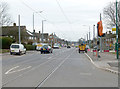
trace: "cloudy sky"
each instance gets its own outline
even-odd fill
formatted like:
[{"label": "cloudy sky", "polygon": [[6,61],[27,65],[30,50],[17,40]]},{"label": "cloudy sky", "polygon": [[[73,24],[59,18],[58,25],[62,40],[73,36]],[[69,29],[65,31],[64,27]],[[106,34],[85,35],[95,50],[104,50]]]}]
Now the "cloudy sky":
[{"label": "cloudy sky", "polygon": [[[89,27],[90,25],[91,37],[92,40],[93,24],[95,24],[96,25],[99,20],[99,14],[104,12],[103,11],[103,8],[109,4],[110,2],[117,1],[115,0],[1,0],[8,3],[9,7],[9,13],[10,13],[13,20],[13,22],[17,23],[18,26],[18,16],[20,13],[21,19],[21,25],[26,25],[27,29],[31,31],[33,31],[33,26],[32,21],[33,13],[34,11],[35,19],[35,28],[36,32],[41,31],[41,22],[42,20],[46,20],[44,23],[44,32],[47,33],[54,33],[54,32],[61,38],[63,38],[67,40],[77,41],[80,37],[86,38],[86,35],[89,31]],[[38,11],[44,11],[40,14],[35,12],[40,12]],[[104,27],[104,32],[107,31],[106,27]],[[103,13],[102,15],[103,18]],[[103,23],[104,25],[104,22]]]}]

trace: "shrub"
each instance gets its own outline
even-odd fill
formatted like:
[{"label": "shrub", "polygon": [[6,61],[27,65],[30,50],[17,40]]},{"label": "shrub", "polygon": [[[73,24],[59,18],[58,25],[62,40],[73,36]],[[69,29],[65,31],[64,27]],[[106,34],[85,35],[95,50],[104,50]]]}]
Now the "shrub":
[{"label": "shrub", "polygon": [[33,40],[28,40],[28,44],[31,45],[33,44]]},{"label": "shrub", "polygon": [[36,46],[34,45],[25,45],[26,50],[36,50]]},{"label": "shrub", "polygon": [[0,40],[0,42],[3,42],[1,43],[0,44],[2,44],[2,49],[9,49],[11,44],[12,44],[13,40],[12,38],[8,37],[1,37]]}]

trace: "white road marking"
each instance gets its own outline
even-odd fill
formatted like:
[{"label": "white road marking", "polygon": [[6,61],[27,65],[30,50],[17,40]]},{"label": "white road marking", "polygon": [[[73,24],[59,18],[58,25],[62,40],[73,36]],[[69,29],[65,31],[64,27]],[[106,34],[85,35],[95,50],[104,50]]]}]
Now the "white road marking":
[{"label": "white road marking", "polygon": [[93,75],[91,74],[93,73],[80,73],[80,75],[89,76]]},{"label": "white road marking", "polygon": [[20,66],[15,66],[17,67],[12,68],[5,73],[5,74],[9,74],[22,71],[28,69],[32,67],[30,66],[29,66],[25,68],[20,69],[15,71],[11,71],[13,70],[19,67]]},{"label": "white road marking", "polygon": [[47,58],[49,59],[53,58],[51,57]]},{"label": "white road marking", "polygon": [[72,53],[65,58],[65,60],[64,60],[54,69],[52,71],[40,84],[36,87],[41,87],[50,77],[56,70],[60,68],[63,63],[69,58],[74,51]]},{"label": "white road marking", "polygon": [[5,74],[7,74],[14,69],[18,68],[20,66],[15,66],[17,67],[14,67],[8,70]]}]

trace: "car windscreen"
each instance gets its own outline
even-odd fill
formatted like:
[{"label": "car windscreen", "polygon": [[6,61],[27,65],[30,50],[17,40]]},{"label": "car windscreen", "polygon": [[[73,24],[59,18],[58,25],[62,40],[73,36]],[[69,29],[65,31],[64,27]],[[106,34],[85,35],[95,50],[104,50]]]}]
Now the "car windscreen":
[{"label": "car windscreen", "polygon": [[43,48],[48,48],[48,45],[44,45],[44,46],[41,47]]},{"label": "car windscreen", "polygon": [[11,48],[19,48],[19,45],[12,45]]}]

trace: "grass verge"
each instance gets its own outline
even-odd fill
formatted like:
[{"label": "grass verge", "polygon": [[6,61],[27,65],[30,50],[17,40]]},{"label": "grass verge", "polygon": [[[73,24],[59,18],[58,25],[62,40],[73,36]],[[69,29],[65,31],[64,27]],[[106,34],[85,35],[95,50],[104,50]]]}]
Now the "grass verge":
[{"label": "grass verge", "polygon": [[9,49],[0,49],[0,53],[6,53],[10,51]]}]

